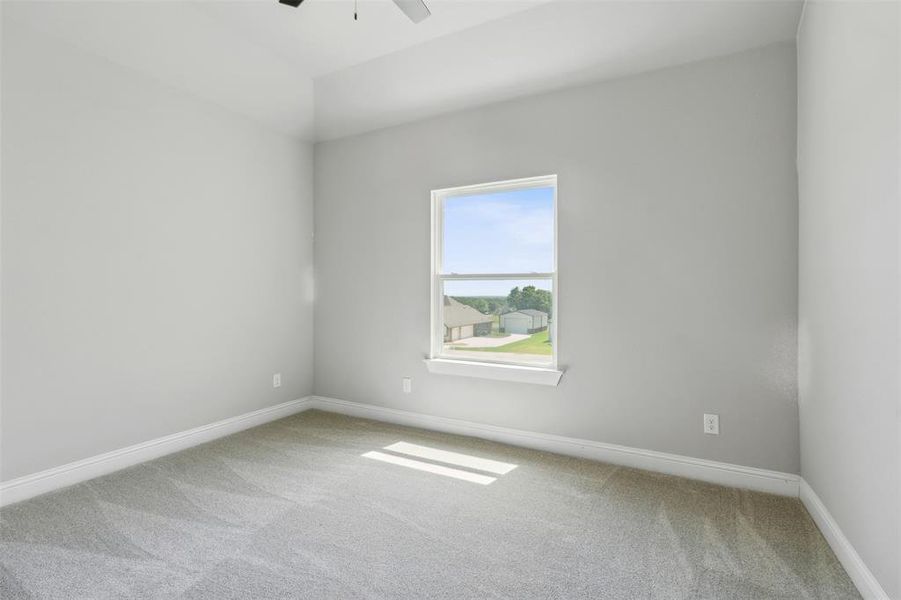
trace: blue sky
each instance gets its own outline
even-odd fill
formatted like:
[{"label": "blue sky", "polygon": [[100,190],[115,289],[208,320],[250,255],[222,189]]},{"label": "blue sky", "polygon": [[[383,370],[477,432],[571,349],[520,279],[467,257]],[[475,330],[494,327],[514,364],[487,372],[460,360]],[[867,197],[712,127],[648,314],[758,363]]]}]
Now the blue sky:
[{"label": "blue sky", "polygon": [[[507,192],[451,197],[444,201],[444,259],[443,272],[448,273],[470,273],[549,272],[553,270],[554,253],[553,188],[536,188]],[[445,292],[451,295],[507,295],[512,287],[528,285],[550,289],[550,281],[489,281],[485,282],[448,282]]]}]

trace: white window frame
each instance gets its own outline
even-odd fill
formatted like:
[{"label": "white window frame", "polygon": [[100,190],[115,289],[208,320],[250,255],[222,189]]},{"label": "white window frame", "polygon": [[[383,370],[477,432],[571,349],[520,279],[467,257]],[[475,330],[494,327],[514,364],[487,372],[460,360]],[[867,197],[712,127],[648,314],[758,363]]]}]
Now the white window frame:
[{"label": "white window frame", "polygon": [[[432,253],[431,268],[431,349],[427,364],[432,372],[554,385],[558,383],[562,372],[558,370],[557,360],[559,339],[558,332],[559,320],[557,259],[557,175],[544,176],[433,190],[431,194]],[[553,260],[553,271],[538,273],[442,273],[443,261],[444,205],[445,199],[462,196],[548,187],[554,189],[553,208],[554,253]],[[539,366],[494,359],[489,355],[484,359],[460,359],[443,352],[444,338],[444,325],[442,316],[443,282],[457,280],[473,281],[480,280],[530,280],[543,279],[551,282],[553,319],[548,323],[553,342],[551,364]]]}]

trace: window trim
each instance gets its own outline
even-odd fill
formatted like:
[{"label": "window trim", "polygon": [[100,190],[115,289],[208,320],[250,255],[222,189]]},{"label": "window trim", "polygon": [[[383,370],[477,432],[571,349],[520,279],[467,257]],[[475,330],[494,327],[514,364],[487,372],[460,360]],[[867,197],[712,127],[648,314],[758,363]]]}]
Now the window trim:
[{"label": "window trim", "polygon": [[[552,385],[556,385],[562,372],[558,371],[559,314],[558,295],[558,258],[557,174],[440,189],[431,191],[431,325],[430,357],[427,363],[430,371],[452,374],[467,374],[478,377],[486,377],[485,373],[504,373],[502,379],[534,382],[534,371],[546,371],[554,374]],[[445,274],[441,272],[443,260],[443,227],[444,201],[449,198],[477,193],[490,193],[547,187],[553,188],[553,230],[554,234],[553,271],[541,273],[461,274],[453,273]],[[539,365],[497,360],[453,357],[443,353],[444,333],[439,302],[443,300],[443,280],[484,280],[498,280],[549,279],[551,284],[553,319],[549,326],[553,341],[551,363],[546,365]],[[447,362],[458,363],[455,369],[445,368]],[[485,367],[501,367],[500,371]],[[523,369],[523,373],[517,373],[517,369]]]},{"label": "window trim", "polygon": [[435,374],[472,377],[503,381],[553,386],[557,386],[564,371],[544,367],[524,366],[493,362],[474,362],[457,359],[451,359],[433,358],[424,361],[429,372]]}]

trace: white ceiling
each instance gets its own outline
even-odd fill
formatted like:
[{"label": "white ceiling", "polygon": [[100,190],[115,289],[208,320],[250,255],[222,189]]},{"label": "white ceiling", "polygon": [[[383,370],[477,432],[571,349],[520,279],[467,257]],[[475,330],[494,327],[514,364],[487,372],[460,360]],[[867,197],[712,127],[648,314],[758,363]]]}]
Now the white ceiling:
[{"label": "white ceiling", "polygon": [[331,139],[472,106],[581,83],[702,59],[793,38],[800,13],[800,0],[659,0],[427,0],[433,16],[415,26],[388,0],[359,0],[359,20],[353,21],[353,0],[306,0],[297,10],[270,0],[211,0],[192,2],[190,1],[4,2],[4,26],[30,26],[245,115],[278,130],[306,139]]},{"label": "white ceiling", "polygon": [[548,90],[693,61],[794,38],[800,13],[800,3],[768,0],[750,2],[730,1],[575,1],[560,0],[452,34],[315,79],[317,137],[327,139],[425,117],[444,112]]},{"label": "white ceiling", "polygon": [[375,58],[536,6],[547,0],[426,0],[433,16],[415,25],[389,0],[358,0],[358,21],[353,20],[354,4],[353,0],[306,0],[298,9],[282,5],[275,0],[253,0],[225,1],[208,0],[196,2],[195,6],[217,21],[299,66],[302,73],[314,78],[365,62]]}]

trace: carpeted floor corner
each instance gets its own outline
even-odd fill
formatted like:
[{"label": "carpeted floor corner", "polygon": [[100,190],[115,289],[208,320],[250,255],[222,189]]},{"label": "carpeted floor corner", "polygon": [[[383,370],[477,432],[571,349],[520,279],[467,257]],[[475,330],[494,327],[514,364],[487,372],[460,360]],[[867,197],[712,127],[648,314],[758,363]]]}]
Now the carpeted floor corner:
[{"label": "carpeted floor corner", "polygon": [[461,437],[310,411],[73,487],[4,508],[0,514],[0,599],[244,599],[461,598],[724,599],[859,599],[855,588],[798,500],[735,489]]}]

